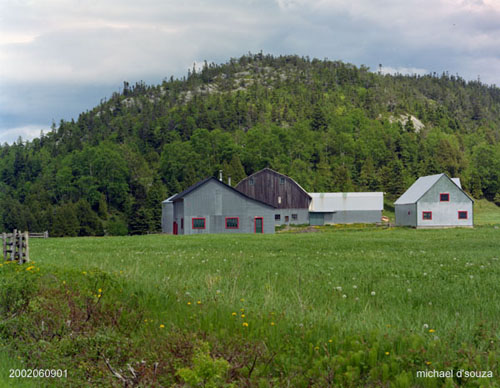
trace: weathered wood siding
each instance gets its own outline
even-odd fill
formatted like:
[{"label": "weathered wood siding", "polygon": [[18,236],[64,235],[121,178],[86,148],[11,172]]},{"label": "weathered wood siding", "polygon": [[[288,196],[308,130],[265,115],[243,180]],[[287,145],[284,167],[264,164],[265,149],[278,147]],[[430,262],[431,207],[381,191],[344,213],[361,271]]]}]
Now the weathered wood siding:
[{"label": "weathered wood siding", "polygon": [[[281,174],[269,169],[264,169],[246,178],[237,184],[236,189],[250,197],[267,203],[279,209],[308,209],[311,200],[307,193],[294,181],[285,175]],[[253,184],[250,183],[253,178]]]}]

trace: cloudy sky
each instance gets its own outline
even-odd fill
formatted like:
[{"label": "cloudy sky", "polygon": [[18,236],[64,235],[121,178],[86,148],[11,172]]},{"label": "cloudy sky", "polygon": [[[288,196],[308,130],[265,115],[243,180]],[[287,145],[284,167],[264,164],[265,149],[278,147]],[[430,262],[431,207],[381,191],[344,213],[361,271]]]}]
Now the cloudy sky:
[{"label": "cloudy sky", "polygon": [[468,79],[480,78],[483,83],[500,85],[500,0],[209,0],[0,0],[0,142],[13,142],[20,136],[29,139],[50,128],[51,123],[78,117],[79,113],[90,109],[119,89],[125,79],[132,83],[140,80],[155,84],[172,75],[183,76],[192,65],[204,61],[221,63],[246,53],[292,54],[343,61],[359,65],[364,64],[375,70],[382,64],[385,72],[420,73],[448,71]]}]

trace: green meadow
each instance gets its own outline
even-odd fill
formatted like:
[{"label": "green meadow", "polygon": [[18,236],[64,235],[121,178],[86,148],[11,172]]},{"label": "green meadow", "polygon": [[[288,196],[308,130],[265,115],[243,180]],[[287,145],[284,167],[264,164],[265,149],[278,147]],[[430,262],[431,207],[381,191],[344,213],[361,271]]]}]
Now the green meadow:
[{"label": "green meadow", "polygon": [[[488,225],[472,229],[422,230],[395,228],[352,226],[319,228],[311,233],[299,233],[300,229],[274,235],[215,235],[181,236],[154,235],[131,237],[32,239],[30,245],[33,264],[5,264],[1,266],[3,307],[0,332],[10,358],[19,367],[68,369],[68,379],[32,380],[39,384],[53,386],[81,385],[101,386],[165,386],[316,386],[487,386],[498,386],[500,371],[500,229]],[[494,378],[474,379],[416,378],[417,370],[450,370],[492,371]],[[12,295],[24,289],[30,304]],[[2,367],[4,381],[8,371]],[[122,381],[111,371],[119,372]]]}]

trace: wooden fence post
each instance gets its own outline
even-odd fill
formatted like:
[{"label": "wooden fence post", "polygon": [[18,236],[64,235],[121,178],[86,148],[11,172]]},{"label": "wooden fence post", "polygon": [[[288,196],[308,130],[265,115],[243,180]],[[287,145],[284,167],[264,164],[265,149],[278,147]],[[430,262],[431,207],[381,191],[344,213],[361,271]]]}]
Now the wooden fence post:
[{"label": "wooden fence post", "polygon": [[7,235],[5,232],[2,234],[3,242],[3,255],[4,261],[7,261]]},{"label": "wooden fence post", "polygon": [[18,256],[17,247],[17,229],[14,229],[11,242],[11,261],[15,261],[16,260]]},{"label": "wooden fence post", "polygon": [[30,261],[29,256],[29,232],[27,231],[24,232],[25,250],[25,262],[29,262]]},{"label": "wooden fence post", "polygon": [[18,262],[19,264],[23,264],[23,235],[21,231],[20,230],[17,237],[18,251]]},{"label": "wooden fence post", "polygon": [[3,250],[3,255],[4,261],[13,261],[17,260],[21,264],[25,263],[30,261],[29,254],[29,231],[22,232],[15,229],[12,234],[3,232],[1,236],[2,240]]}]

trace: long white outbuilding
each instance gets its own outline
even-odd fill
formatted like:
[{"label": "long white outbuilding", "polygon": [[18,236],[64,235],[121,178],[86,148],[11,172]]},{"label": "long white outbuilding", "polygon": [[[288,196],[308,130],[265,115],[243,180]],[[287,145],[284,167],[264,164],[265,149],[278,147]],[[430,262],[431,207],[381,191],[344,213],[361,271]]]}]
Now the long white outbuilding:
[{"label": "long white outbuilding", "polygon": [[345,192],[343,193],[309,193],[312,199],[309,208],[309,220],[311,225],[335,224],[354,223],[373,223],[380,222],[384,205],[383,200],[383,192]]}]

